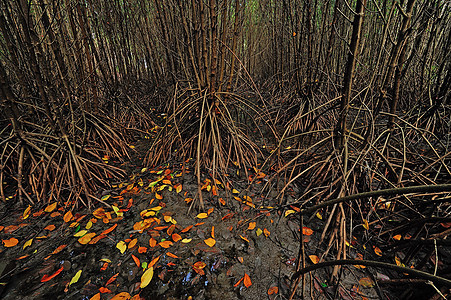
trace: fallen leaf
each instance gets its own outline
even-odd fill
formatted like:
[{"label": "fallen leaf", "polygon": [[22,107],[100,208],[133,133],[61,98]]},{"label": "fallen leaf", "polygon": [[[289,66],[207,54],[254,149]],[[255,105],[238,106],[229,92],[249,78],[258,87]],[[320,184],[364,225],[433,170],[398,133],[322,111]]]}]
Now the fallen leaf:
[{"label": "fallen leaf", "polygon": [[250,243],[250,241],[246,238],[241,235],[240,236],[241,238],[247,242]]},{"label": "fallen leaf", "polygon": [[191,242],[192,239],[190,238],[184,238],[184,240],[183,238],[181,242],[183,243],[187,243]]},{"label": "fallen leaf", "polygon": [[89,243],[96,234],[97,233],[89,233],[85,235],[84,236],[79,238],[78,241],[79,243],[84,245]]},{"label": "fallen leaf", "polygon": [[215,238],[215,228],[216,227],[212,226],[211,233],[211,237],[214,238]]},{"label": "fallen leaf", "polygon": [[75,237],[80,237],[86,234],[87,232],[87,230],[82,230],[78,232],[73,235]]},{"label": "fallen leaf", "polygon": [[153,259],[148,265],[149,268],[154,266],[158,261],[161,255],[159,255],[159,256]]},{"label": "fallen leaf", "polygon": [[139,258],[132,254],[132,256],[131,254],[132,258],[137,266],[140,267],[141,264]]},{"label": "fallen leaf", "polygon": [[144,273],[141,278],[141,282],[140,287],[142,289],[146,287],[150,282],[152,280],[153,274],[153,267],[149,267]]},{"label": "fallen leaf", "polygon": [[46,282],[52,279],[58,275],[63,271],[64,267],[61,267],[61,268],[57,270],[54,274],[50,275],[50,276],[46,274],[42,277],[41,282]]},{"label": "fallen leaf", "polygon": [[23,213],[23,217],[22,215],[23,220],[27,219],[29,217],[31,208],[31,205],[28,205],[28,206]]},{"label": "fallen leaf", "polygon": [[56,206],[57,206],[57,202],[55,202],[53,203],[48,205],[44,210],[46,212],[53,212],[51,211],[55,210]]},{"label": "fallen leaf", "polygon": [[166,252],[166,255],[173,258],[180,258],[178,256],[170,252]]},{"label": "fallen leaf", "polygon": [[163,241],[158,244],[159,245],[164,248],[168,248],[172,246],[173,242],[168,240],[164,241]]},{"label": "fallen leaf", "polygon": [[92,298],[91,296],[90,300],[100,300],[101,299],[101,295],[102,294],[99,293],[95,294]]},{"label": "fallen leaf", "polygon": [[138,253],[146,253],[147,251],[147,247],[142,247],[142,246],[138,248]]},{"label": "fallen leaf", "polygon": [[363,221],[363,227],[367,230],[369,230],[369,224],[367,220],[365,218]]},{"label": "fallen leaf", "polygon": [[54,250],[51,254],[53,255],[58,253],[62,251],[62,250],[68,245],[64,244],[62,245],[61,245]]},{"label": "fallen leaf", "polygon": [[244,261],[244,258],[240,256],[241,257],[237,257],[238,261],[241,263],[245,262]]},{"label": "fallen leaf", "polygon": [[209,210],[208,208],[207,215],[210,215],[214,210],[214,208],[210,208]]},{"label": "fallen leaf", "polygon": [[137,243],[138,239],[137,241],[137,238],[136,238],[131,241],[130,242],[128,245],[128,249],[132,249]]},{"label": "fallen leaf", "polygon": [[256,222],[250,222],[248,226],[248,230],[252,230],[255,229],[256,225]]},{"label": "fallen leaf", "polygon": [[33,239],[29,239],[28,241],[24,243],[23,248],[24,249],[29,246],[31,246],[31,245],[33,241]]},{"label": "fallen leaf", "polygon": [[45,230],[52,231],[56,228],[56,226],[52,224],[47,226],[43,229]]},{"label": "fallen leaf", "polygon": [[127,292],[122,292],[116,295],[112,298],[109,300],[127,300],[132,299],[131,295]]},{"label": "fallen leaf", "polygon": [[182,190],[182,184],[178,184],[176,187],[176,193],[180,193]]},{"label": "fallen leaf", "polygon": [[199,213],[196,217],[196,218],[203,219],[208,217],[208,214],[206,213]]},{"label": "fallen leaf", "polygon": [[213,247],[216,243],[215,239],[211,238],[206,239],[204,240],[205,244],[206,244],[210,247]]},{"label": "fallen leaf", "polygon": [[267,295],[277,294],[278,292],[278,288],[277,286],[273,286],[269,288],[267,293],[269,294]]},{"label": "fallen leaf", "polygon": [[122,255],[125,251],[126,251],[127,247],[124,241],[119,241],[116,246],[116,249],[117,247],[120,251]]},{"label": "fallen leaf", "polygon": [[105,287],[100,287],[99,290],[100,293],[111,293],[113,292],[109,289]]},{"label": "fallen leaf", "polygon": [[239,191],[235,189],[232,189],[232,193],[235,194],[239,194]]},{"label": "fallen leaf", "polygon": [[157,242],[154,238],[150,238],[149,241],[150,248],[151,246],[152,248],[156,246]]},{"label": "fallen leaf", "polygon": [[226,203],[224,199],[222,198],[220,198],[218,199],[220,203],[224,206],[226,205]]},{"label": "fallen leaf", "polygon": [[303,235],[311,235],[313,234],[313,230],[312,229],[307,227],[303,227]]},{"label": "fallen leaf", "polygon": [[114,230],[118,225],[119,224],[114,224],[114,225],[107,229],[102,232],[101,235],[106,235]]},{"label": "fallen leaf", "polygon": [[72,278],[70,282],[69,281],[69,286],[77,282],[78,282],[79,279],[81,275],[82,271],[83,270],[79,270]]},{"label": "fallen leaf", "polygon": [[242,277],[238,282],[234,284],[234,287],[237,287],[244,279],[244,277]]},{"label": "fallen leaf", "polygon": [[114,274],[106,283],[105,286],[107,286],[116,280],[119,274],[120,273],[118,273]]},{"label": "fallen leaf", "polygon": [[206,267],[206,263],[201,261],[199,261],[193,264],[193,268],[198,269],[202,269]]},{"label": "fallen leaf", "polygon": [[5,247],[12,247],[17,245],[19,241],[17,240],[19,239],[13,238],[9,238],[11,239],[3,240],[2,241]]},{"label": "fallen leaf", "polygon": [[382,256],[382,252],[380,248],[378,247],[374,247],[374,251],[376,255],[381,256]]},{"label": "fallen leaf", "polygon": [[179,235],[180,234],[175,233],[173,235],[172,233],[172,237],[171,235],[173,241],[176,242],[177,242],[183,238]]},{"label": "fallen leaf", "polygon": [[392,239],[399,240],[397,241],[401,240],[402,236],[399,234],[392,237],[394,238]]},{"label": "fallen leaf", "polygon": [[371,278],[367,277],[366,277],[359,279],[359,284],[364,287],[366,288],[370,288],[374,286],[374,283]]},{"label": "fallen leaf", "polygon": [[246,273],[245,272],[243,282],[246,288],[249,288],[252,284],[251,280],[248,274]]},{"label": "fallen leaf", "polygon": [[309,255],[310,260],[315,264],[317,264],[319,261],[320,260],[318,256],[316,255]]},{"label": "fallen leaf", "polygon": [[263,231],[263,232],[266,237],[269,237],[270,234],[269,229],[268,231],[265,227]]},{"label": "fallen leaf", "polygon": [[256,230],[256,235],[259,236],[264,232],[259,228]]},{"label": "fallen leaf", "polygon": [[293,210],[289,210],[285,211],[285,217],[286,217],[291,214],[295,213],[295,211]]}]

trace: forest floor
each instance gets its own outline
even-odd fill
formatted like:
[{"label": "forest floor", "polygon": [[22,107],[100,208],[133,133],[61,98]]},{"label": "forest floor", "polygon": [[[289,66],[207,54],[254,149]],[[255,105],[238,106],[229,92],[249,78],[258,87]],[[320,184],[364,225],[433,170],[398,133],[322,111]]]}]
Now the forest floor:
[{"label": "forest floor", "polygon": [[[205,206],[204,210],[190,208],[198,190],[197,179],[188,161],[184,169],[182,164],[148,169],[138,165],[130,168],[130,177],[126,181],[113,185],[114,189],[103,192],[102,202],[95,207],[71,211],[70,203],[49,203],[44,205],[7,207],[9,203],[1,204],[0,236],[3,242],[0,248],[0,299],[105,299],[142,299],[275,299],[288,298],[291,292],[290,278],[295,271],[300,245],[299,219],[292,208],[273,208],[277,191],[264,195],[258,193],[267,180],[267,174],[249,172],[248,176],[234,176],[233,186],[212,179],[207,172],[203,177],[202,190]],[[377,299],[371,278],[361,269],[351,266],[342,268],[339,285],[328,285],[325,271],[316,271],[305,291],[308,298],[327,299],[325,293],[343,299]],[[311,259],[307,263],[317,262],[318,245],[325,221],[318,215],[305,224],[303,229],[305,250]],[[298,192],[295,187],[289,192],[294,196]],[[354,258],[358,256],[357,251],[350,251]]]}]

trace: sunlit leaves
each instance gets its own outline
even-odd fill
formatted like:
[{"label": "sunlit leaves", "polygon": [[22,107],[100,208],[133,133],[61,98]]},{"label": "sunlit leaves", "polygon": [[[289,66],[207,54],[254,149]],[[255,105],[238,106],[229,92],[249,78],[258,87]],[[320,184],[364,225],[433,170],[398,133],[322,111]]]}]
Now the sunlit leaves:
[{"label": "sunlit leaves", "polygon": [[52,231],[56,228],[55,225],[51,224],[47,226],[43,229],[45,230]]},{"label": "sunlit leaves", "polygon": [[367,230],[369,230],[369,224],[367,220],[365,218],[363,221],[363,227]]},{"label": "sunlit leaves", "polygon": [[374,247],[374,251],[376,255],[381,256],[382,256],[382,252],[380,248],[378,247]]},{"label": "sunlit leaves", "polygon": [[256,233],[257,236],[259,236],[264,232],[259,228],[257,228]]},{"label": "sunlit leaves", "polygon": [[138,241],[136,237],[135,239],[131,240],[129,244],[128,245],[128,249],[132,249],[137,243],[137,242]]},{"label": "sunlit leaves", "polygon": [[158,256],[151,261],[148,265],[149,268],[154,266],[158,261],[160,259],[160,255]]},{"label": "sunlit leaves", "polygon": [[184,238],[184,240],[183,238],[181,242],[186,244],[187,243],[191,242],[192,239],[190,238]]}]

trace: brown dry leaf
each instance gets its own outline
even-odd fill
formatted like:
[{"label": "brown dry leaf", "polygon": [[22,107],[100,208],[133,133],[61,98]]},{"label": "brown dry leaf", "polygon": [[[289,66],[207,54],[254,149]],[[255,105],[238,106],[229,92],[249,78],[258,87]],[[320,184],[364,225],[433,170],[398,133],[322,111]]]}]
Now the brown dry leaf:
[{"label": "brown dry leaf", "polygon": [[246,273],[245,272],[243,281],[246,288],[249,288],[252,284],[251,280],[248,274]]},{"label": "brown dry leaf", "polygon": [[57,202],[55,202],[53,203],[48,205],[44,210],[46,212],[50,212],[54,211],[57,205]]},{"label": "brown dry leaf", "polygon": [[96,234],[97,233],[88,233],[78,239],[78,241],[79,243],[84,245],[89,243]]},{"label": "brown dry leaf", "polygon": [[205,244],[206,244],[210,247],[213,247],[216,243],[215,239],[211,238],[206,239],[204,240]]},{"label": "brown dry leaf", "polygon": [[11,239],[3,240],[2,241],[5,247],[13,247],[17,245],[19,241],[17,240],[19,239],[13,238],[9,238]]}]

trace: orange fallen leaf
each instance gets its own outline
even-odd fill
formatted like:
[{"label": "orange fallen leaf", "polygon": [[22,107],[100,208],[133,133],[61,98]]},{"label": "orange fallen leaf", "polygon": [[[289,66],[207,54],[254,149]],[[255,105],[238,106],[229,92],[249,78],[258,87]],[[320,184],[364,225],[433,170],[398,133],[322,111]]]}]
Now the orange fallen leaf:
[{"label": "orange fallen leaf", "polygon": [[138,249],[138,253],[146,253],[147,251],[147,247],[139,247]]},{"label": "orange fallen leaf", "polygon": [[66,212],[63,218],[64,222],[66,222],[66,223],[71,221],[73,219],[73,215],[71,211],[67,211],[69,212]]},{"label": "orange fallen leaf", "polygon": [[248,226],[248,230],[252,230],[255,229],[256,225],[256,222],[250,222]]},{"label": "orange fallen leaf", "polygon": [[43,229],[45,230],[52,231],[56,228],[56,226],[52,224],[47,226]]},{"label": "orange fallen leaf", "polygon": [[19,240],[15,238],[11,238],[7,240],[2,240],[3,243],[5,247],[12,247],[17,245],[19,241],[17,241]]},{"label": "orange fallen leaf", "polygon": [[41,282],[46,282],[52,279],[58,275],[63,271],[64,267],[61,267],[61,268],[57,270],[54,274],[50,275],[50,276],[46,274],[42,277]]},{"label": "orange fallen leaf", "polygon": [[210,208],[207,212],[207,215],[210,215],[214,210],[214,208]]},{"label": "orange fallen leaf", "polygon": [[173,234],[172,235],[172,239],[175,243],[176,242],[182,239],[182,238],[179,234],[175,233]]},{"label": "orange fallen leaf", "polygon": [[249,288],[252,284],[251,280],[248,274],[246,273],[244,274],[244,278],[243,282],[246,288]]},{"label": "orange fallen leaf", "polygon": [[246,238],[241,235],[240,236],[241,238],[247,242],[250,243],[250,241]]},{"label": "orange fallen leaf", "polygon": [[170,252],[166,252],[166,255],[173,258],[180,258],[178,256]]},{"label": "orange fallen leaf", "polygon": [[55,210],[56,206],[57,206],[57,202],[55,202],[53,203],[48,205],[44,210],[46,212],[53,212],[51,211]]},{"label": "orange fallen leaf", "polygon": [[381,256],[382,256],[382,252],[380,248],[378,247],[374,247],[374,251],[376,255]]},{"label": "orange fallen leaf", "polygon": [[212,226],[211,235],[212,238],[215,238],[214,230],[215,228],[216,227]]},{"label": "orange fallen leaf", "polygon": [[265,227],[263,231],[263,232],[266,237],[269,237],[270,234],[269,229],[268,231]]},{"label": "orange fallen leaf", "polygon": [[319,261],[320,260],[318,256],[316,255],[309,255],[310,260],[315,264],[317,264]]},{"label": "orange fallen leaf", "polygon": [[56,254],[62,251],[62,250],[68,245],[65,244],[61,245],[54,250],[51,254],[54,255],[52,254]]},{"label": "orange fallen leaf", "polygon": [[152,247],[152,248],[156,246],[157,242],[154,238],[150,238],[149,243],[150,247]]},{"label": "orange fallen leaf", "polygon": [[148,268],[153,267],[158,261],[161,255],[159,255],[159,256],[155,258],[148,264]]},{"label": "orange fallen leaf", "polygon": [[273,286],[269,288],[267,293],[269,294],[267,295],[277,294],[278,292],[278,288],[277,286]]},{"label": "orange fallen leaf", "polygon": [[117,273],[111,277],[106,283],[105,286],[109,285],[110,284],[116,280],[119,274],[120,273]]},{"label": "orange fallen leaf", "polygon": [[244,258],[242,257],[237,257],[238,261],[241,263],[245,262],[244,261]]},{"label": "orange fallen leaf", "polygon": [[160,242],[159,245],[164,248],[168,248],[172,246],[173,242],[168,240],[162,242]]},{"label": "orange fallen leaf", "polygon": [[102,294],[98,293],[96,294],[89,299],[91,300],[100,300],[101,299],[101,295]]},{"label": "orange fallen leaf", "polygon": [[397,240],[401,240],[402,236],[399,234],[394,236],[393,235],[393,239]]},{"label": "orange fallen leaf", "polygon": [[213,247],[216,243],[215,239],[211,238],[206,239],[204,240],[205,244],[206,244],[210,247]]},{"label": "orange fallen leaf", "polygon": [[137,266],[140,267],[141,264],[139,258],[132,254],[132,256],[131,254],[132,258]]},{"label": "orange fallen leaf", "polygon": [[188,226],[181,231],[181,233],[184,233],[189,231],[193,226],[194,225],[190,225]]},{"label": "orange fallen leaf", "polygon": [[303,235],[311,235],[313,234],[313,230],[312,229],[307,227],[303,227]]},{"label": "orange fallen leaf", "polygon": [[113,292],[109,289],[105,287],[100,287],[99,290],[100,293],[111,293]]},{"label": "orange fallen leaf", "polygon": [[224,206],[226,205],[226,203],[224,199],[222,198],[220,198],[218,199],[220,203]]},{"label": "orange fallen leaf", "polygon": [[374,286],[374,283],[371,278],[367,277],[366,277],[359,279],[359,284],[364,287],[366,288],[370,288]]},{"label": "orange fallen leaf", "polygon": [[114,225],[107,229],[102,232],[101,235],[106,235],[114,230],[118,225],[119,224],[114,224]]},{"label": "orange fallen leaf", "polygon": [[244,277],[242,277],[238,282],[234,284],[234,287],[237,287],[244,279]]},{"label": "orange fallen leaf", "polygon": [[127,292],[122,292],[116,295],[112,298],[109,300],[127,300],[132,299],[131,295]]},{"label": "orange fallen leaf", "polygon": [[201,261],[199,261],[193,264],[193,268],[198,269],[202,269],[206,267],[206,263]]},{"label": "orange fallen leaf", "polygon": [[137,243],[137,242],[138,241],[136,237],[135,239],[131,240],[129,244],[128,245],[128,249],[132,249]]},{"label": "orange fallen leaf", "polygon": [[88,243],[91,244],[95,244],[102,239],[106,237],[106,235],[99,235],[95,237]]}]

